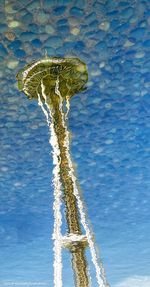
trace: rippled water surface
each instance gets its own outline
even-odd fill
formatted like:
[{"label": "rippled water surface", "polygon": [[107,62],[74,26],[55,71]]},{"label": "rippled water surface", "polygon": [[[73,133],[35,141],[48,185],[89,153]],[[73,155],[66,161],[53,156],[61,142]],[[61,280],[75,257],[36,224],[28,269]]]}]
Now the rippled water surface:
[{"label": "rippled water surface", "polygon": [[[28,63],[46,57],[78,57],[87,64],[89,77],[86,90],[71,98],[70,111],[68,118],[69,128],[71,132],[71,150],[78,180],[82,189],[82,193],[100,254],[106,273],[108,281],[111,287],[150,287],[150,248],[149,239],[150,233],[149,210],[150,190],[150,99],[149,91],[150,84],[150,9],[148,0],[96,0],[72,0],[35,0],[31,1],[7,0],[0,0],[0,55],[1,119],[1,152],[0,195],[1,199],[0,210],[0,261],[1,265],[0,286],[24,285],[29,286],[53,286],[53,244],[52,240],[53,224],[53,209],[52,162],[51,149],[49,145],[49,133],[44,115],[40,109],[36,100],[29,101],[17,88],[16,73]],[[73,281],[69,253],[63,251],[63,278],[64,286],[69,287],[73,286]],[[87,249],[87,256],[90,262],[90,255]]]}]

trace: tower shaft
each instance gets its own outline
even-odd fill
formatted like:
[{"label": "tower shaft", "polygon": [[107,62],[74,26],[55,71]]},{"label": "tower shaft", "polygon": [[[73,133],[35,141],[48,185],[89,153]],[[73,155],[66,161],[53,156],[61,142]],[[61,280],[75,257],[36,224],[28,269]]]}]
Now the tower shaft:
[{"label": "tower shaft", "polygon": [[[74,194],[74,186],[72,177],[70,173],[70,165],[68,155],[68,151],[66,145],[66,139],[67,127],[65,122],[62,117],[62,113],[60,109],[60,99],[53,89],[49,90],[45,85],[45,95],[47,99],[50,99],[49,108],[52,112],[51,112],[55,134],[56,134],[59,148],[60,152],[59,158],[60,166],[60,177],[63,189],[64,199],[65,204],[66,208],[66,218],[68,229],[68,236],[73,234],[74,235],[82,235],[81,226],[80,226],[78,210],[76,198]],[[69,249],[72,255],[72,266],[74,273],[76,285],[78,287],[88,287],[89,285],[87,266],[85,255],[85,243],[79,240],[80,241],[70,243]]]}]

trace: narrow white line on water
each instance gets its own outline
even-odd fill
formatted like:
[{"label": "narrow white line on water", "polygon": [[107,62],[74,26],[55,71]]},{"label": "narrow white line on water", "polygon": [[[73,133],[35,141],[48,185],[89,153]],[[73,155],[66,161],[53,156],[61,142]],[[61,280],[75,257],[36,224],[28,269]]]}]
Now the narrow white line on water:
[{"label": "narrow white line on water", "polygon": [[62,194],[61,190],[60,171],[59,157],[60,153],[59,147],[56,134],[55,133],[54,127],[53,120],[49,106],[48,107],[45,91],[45,87],[41,81],[42,94],[43,98],[44,98],[47,109],[47,111],[45,108],[38,93],[38,102],[44,113],[46,117],[51,136],[49,141],[52,146],[53,150],[52,154],[53,156],[53,162],[54,166],[53,170],[53,174],[54,196],[54,201],[53,205],[54,215],[54,229],[53,233],[54,245],[53,251],[54,249],[54,265],[53,263],[54,269],[54,287],[62,287],[62,245],[61,240],[62,242],[61,229],[62,222],[61,209],[61,200]]}]

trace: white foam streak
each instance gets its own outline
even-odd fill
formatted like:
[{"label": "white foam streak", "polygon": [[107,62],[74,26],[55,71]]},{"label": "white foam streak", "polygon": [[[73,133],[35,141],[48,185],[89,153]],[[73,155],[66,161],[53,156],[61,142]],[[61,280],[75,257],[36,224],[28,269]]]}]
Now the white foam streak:
[{"label": "white foam streak", "polygon": [[50,131],[51,135],[50,142],[52,146],[53,150],[53,162],[54,166],[53,173],[54,197],[54,202],[53,206],[54,214],[54,230],[53,232],[54,246],[54,287],[62,287],[62,248],[61,239],[62,241],[61,230],[62,221],[61,212],[61,195],[62,197],[61,191],[60,170],[59,158],[60,152],[56,134],[55,133],[52,115],[48,105],[45,93],[45,88],[43,84],[44,83],[41,83],[42,93],[43,98],[44,98],[47,109],[47,111],[45,108],[38,93],[38,102],[44,113],[45,114]]},{"label": "white foam streak", "polygon": [[66,97],[66,107],[67,111],[65,115],[65,120],[69,119],[68,118],[68,116],[70,109],[70,98],[68,97]]},{"label": "white foam streak", "polygon": [[[70,155],[69,150],[69,133],[66,127],[64,120],[64,114],[62,109],[62,105],[61,104],[60,109],[62,116],[62,120],[63,126],[65,130],[65,134],[66,136],[65,141],[66,153],[69,165],[70,171],[70,175],[72,179],[73,185],[74,194],[77,200],[77,202],[81,218],[81,222],[85,230],[89,246],[92,258],[93,263],[95,267],[96,273],[97,282],[99,286],[100,287],[104,287],[108,286],[106,282],[106,280],[104,270],[102,266],[102,264],[101,262],[99,267],[97,255],[94,242],[92,238],[92,233],[86,221],[86,218],[83,203],[80,196],[79,191],[77,187],[77,180],[74,174],[74,171]],[[59,97],[62,97],[59,90],[59,79],[57,79],[55,93],[59,95]]]}]

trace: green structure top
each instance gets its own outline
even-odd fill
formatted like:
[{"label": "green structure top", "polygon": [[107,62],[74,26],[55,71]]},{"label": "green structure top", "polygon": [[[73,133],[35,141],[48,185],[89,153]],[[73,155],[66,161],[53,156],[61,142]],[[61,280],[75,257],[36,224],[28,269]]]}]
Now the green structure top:
[{"label": "green structure top", "polygon": [[17,74],[18,86],[19,90],[23,91],[29,99],[37,99],[38,97],[37,93],[41,91],[41,80],[48,80],[49,89],[54,89],[56,82],[59,76],[59,88],[61,93],[64,98],[73,96],[74,94],[84,90],[84,86],[88,79],[88,76],[86,64],[77,58],[47,58],[34,62],[26,66]]}]

